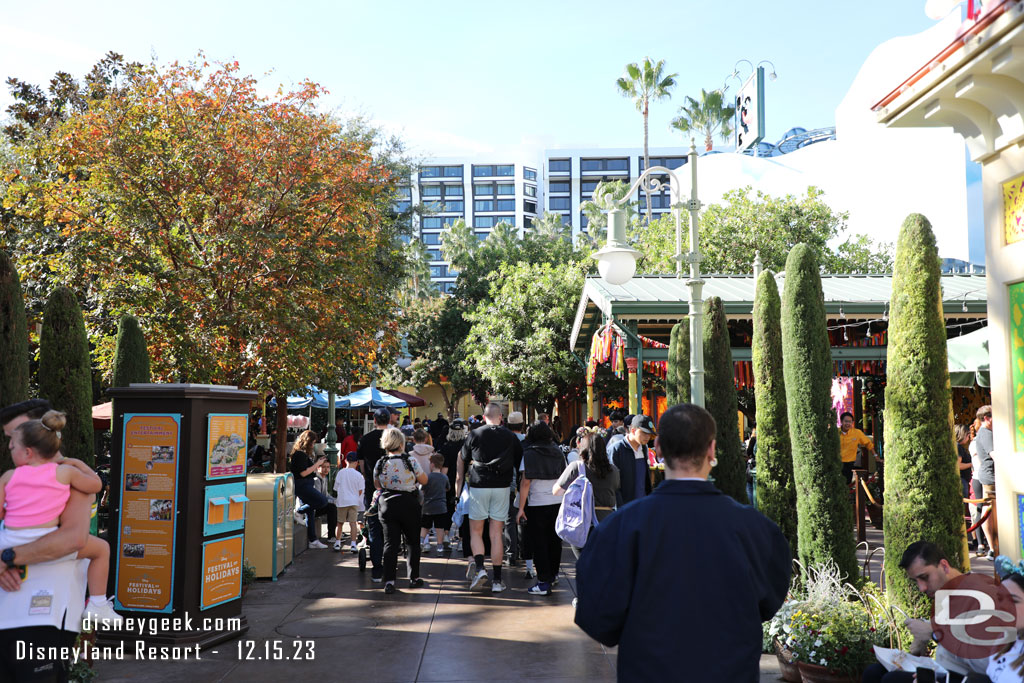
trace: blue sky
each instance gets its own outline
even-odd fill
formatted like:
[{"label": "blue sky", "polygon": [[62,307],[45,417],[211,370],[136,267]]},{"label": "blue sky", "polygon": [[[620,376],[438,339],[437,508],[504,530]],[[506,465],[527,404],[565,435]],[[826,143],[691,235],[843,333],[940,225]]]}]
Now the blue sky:
[{"label": "blue sky", "polygon": [[[889,38],[916,33],[934,24],[924,15],[924,0],[883,0],[824,2],[766,1],[634,3],[520,0],[516,3],[372,1],[240,2],[183,0],[165,3],[78,1],[7,3],[0,19],[0,74],[43,83],[58,69],[81,75],[109,49],[141,61],[187,60],[202,49],[213,60],[238,59],[246,72],[260,75],[268,91],[309,78],[331,90],[326,103],[346,113],[360,112],[402,135],[416,153],[426,156],[498,151],[524,146],[640,146],[643,121],[630,102],[617,94],[614,83],[626,63],[649,56],[666,60],[668,69],[679,74],[674,98],[651,107],[651,146],[679,145],[683,140],[667,126],[685,96],[720,87],[739,59],[773,61],[779,78],[766,84],[767,139],[774,141],[791,126],[815,127],[834,125],[834,111],[871,49]],[[893,74],[893,87],[908,74]],[[11,104],[5,88],[0,107]]]}]

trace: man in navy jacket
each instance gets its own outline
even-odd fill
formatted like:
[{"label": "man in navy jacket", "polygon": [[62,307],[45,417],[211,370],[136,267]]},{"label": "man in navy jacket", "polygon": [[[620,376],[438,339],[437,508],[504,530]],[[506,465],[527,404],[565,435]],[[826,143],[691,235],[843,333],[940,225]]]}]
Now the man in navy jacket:
[{"label": "man in navy jacket", "polygon": [[691,683],[758,682],[762,637],[761,623],[771,618],[785,600],[791,576],[790,546],[776,525],[751,507],[738,504],[706,480],[715,462],[715,421],[708,411],[688,403],[671,407],[659,421],[656,450],[666,463],[666,480],[648,496],[624,506],[594,529],[577,564],[578,602],[575,621],[586,633],[607,646],[618,646],[618,681],[684,680]]},{"label": "man in navy jacket", "polygon": [[620,487],[616,494],[617,504],[620,508],[627,503],[647,495],[651,490],[647,454],[647,443],[656,435],[652,418],[642,415],[633,416],[628,426],[628,431],[624,438],[618,439],[608,447],[608,459],[619,469],[620,479]]}]

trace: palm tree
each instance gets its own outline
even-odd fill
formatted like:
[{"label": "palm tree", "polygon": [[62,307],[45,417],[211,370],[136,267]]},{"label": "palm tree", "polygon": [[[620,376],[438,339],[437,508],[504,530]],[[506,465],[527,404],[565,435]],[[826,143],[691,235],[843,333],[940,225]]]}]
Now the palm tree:
[{"label": "palm tree", "polygon": [[404,249],[406,260],[406,269],[408,280],[408,296],[413,300],[429,298],[438,294],[437,286],[430,280],[430,264],[431,258],[425,245],[420,240],[414,240],[407,244]]},{"label": "palm tree", "polygon": [[484,244],[497,250],[502,253],[510,253],[518,239],[518,232],[507,221],[502,221],[493,227],[491,232],[486,239]]},{"label": "palm tree", "polygon": [[[632,99],[637,109],[643,115],[644,131],[644,169],[649,168],[648,140],[648,126],[649,104],[652,100],[657,101],[669,97],[670,91],[676,84],[676,74],[664,74],[665,60],[660,60],[655,63],[649,57],[645,57],[642,64],[630,63],[625,68],[625,74],[617,80],[617,87],[621,95]],[[646,216],[648,224],[651,219],[651,202],[648,194]]]},{"label": "palm tree", "polygon": [[678,116],[672,120],[671,126],[685,135],[696,133],[704,133],[706,151],[711,151],[713,147],[713,136],[718,131],[723,141],[727,141],[733,134],[732,122],[735,112],[735,107],[726,105],[723,94],[720,90],[708,92],[701,88],[701,97],[699,102],[690,96],[686,96],[686,104],[680,107]]},{"label": "palm tree", "polygon": [[463,269],[474,257],[475,253],[479,247],[479,241],[473,231],[466,223],[464,219],[459,218],[452,222],[450,226],[441,233],[441,251],[447,261],[457,269]]},{"label": "palm tree", "polygon": [[[581,203],[581,212],[587,217],[587,232],[596,240],[603,241],[607,227],[607,216],[605,212],[612,208],[615,201],[619,201],[625,197],[629,189],[629,184],[622,181],[600,181],[596,187],[590,200]],[[625,214],[627,225],[632,222],[635,215],[635,205],[630,201],[621,207]]]},{"label": "palm tree", "polygon": [[534,219],[533,224],[533,230],[532,234],[536,236],[551,239],[565,239],[569,236],[565,225],[562,221],[561,213],[550,213],[545,211],[539,218]]}]

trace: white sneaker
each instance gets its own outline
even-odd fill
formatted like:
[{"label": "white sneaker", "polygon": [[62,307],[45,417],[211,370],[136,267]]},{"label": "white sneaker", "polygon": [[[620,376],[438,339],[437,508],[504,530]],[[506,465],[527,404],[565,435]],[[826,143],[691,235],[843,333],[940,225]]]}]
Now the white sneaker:
[{"label": "white sneaker", "polygon": [[442,546],[441,545],[437,545],[436,550],[436,556],[439,557],[443,556],[444,550]]},{"label": "white sneaker", "polygon": [[496,581],[492,584],[491,591],[493,593],[500,593],[506,590],[507,586],[501,581]]},{"label": "white sneaker", "polygon": [[305,516],[297,512],[293,512],[293,519],[297,525],[306,526],[306,520]]},{"label": "white sneaker", "polygon": [[357,545],[353,543],[351,546],[351,551],[353,554],[357,554],[358,553],[358,549]]},{"label": "white sneaker", "polygon": [[97,605],[90,599],[87,603],[82,615],[83,621],[89,621],[91,626],[106,629],[112,629],[119,628],[123,622],[123,618],[115,612],[112,606],[112,600],[108,600]]},{"label": "white sneaker", "polygon": [[342,544],[340,540],[336,540],[333,545],[333,550],[336,551],[341,551],[342,547]]},{"label": "white sneaker", "polygon": [[466,574],[466,579],[469,580],[474,576],[476,569],[475,561],[471,558],[468,563]]},{"label": "white sneaker", "polygon": [[322,549],[326,549],[328,546],[325,544],[318,540],[314,540],[308,544],[308,548]]},{"label": "white sneaker", "polygon": [[469,587],[471,591],[472,590],[484,585],[489,581],[489,577],[485,569],[480,569],[476,574],[472,580]]}]

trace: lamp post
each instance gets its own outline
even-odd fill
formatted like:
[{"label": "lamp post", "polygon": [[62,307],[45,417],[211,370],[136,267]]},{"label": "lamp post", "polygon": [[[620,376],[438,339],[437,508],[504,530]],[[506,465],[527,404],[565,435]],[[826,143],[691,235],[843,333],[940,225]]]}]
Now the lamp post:
[{"label": "lamp post", "polygon": [[[594,254],[600,275],[608,284],[621,285],[629,281],[635,273],[636,257],[641,253],[627,246],[625,238],[625,214],[620,207],[627,202],[641,185],[648,197],[665,187],[660,176],[668,176],[676,229],[676,278],[683,277],[683,262],[689,263],[689,277],[686,282],[689,292],[691,402],[704,407],[704,367],[702,333],[703,306],[702,289],[704,282],[701,278],[698,227],[700,204],[697,194],[697,153],[693,138],[688,156],[691,173],[691,198],[687,201],[682,201],[680,180],[674,171],[660,166],[647,169],[634,183],[622,199],[613,201],[608,212],[608,245]],[[682,254],[682,210],[688,210],[690,214],[690,252]]]},{"label": "lamp post", "polygon": [[338,467],[338,456],[339,450],[337,446],[337,435],[335,426],[336,420],[336,413],[335,390],[328,390],[328,425],[324,453],[328,460],[332,469]]}]

